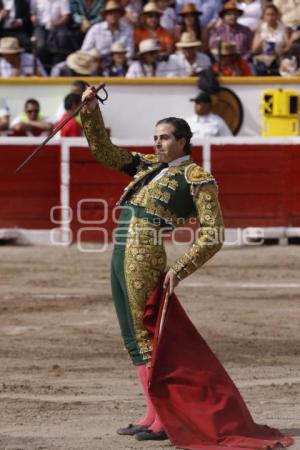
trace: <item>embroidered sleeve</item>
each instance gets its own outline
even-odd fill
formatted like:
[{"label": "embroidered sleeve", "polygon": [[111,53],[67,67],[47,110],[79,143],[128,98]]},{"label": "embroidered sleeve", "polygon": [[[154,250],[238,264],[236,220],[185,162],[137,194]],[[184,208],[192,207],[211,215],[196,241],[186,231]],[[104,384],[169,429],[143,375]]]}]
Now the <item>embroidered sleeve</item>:
[{"label": "embroidered sleeve", "polygon": [[217,188],[215,183],[210,182],[208,183],[197,187],[194,196],[194,202],[199,223],[199,227],[197,231],[197,239],[184,255],[177,260],[172,267],[180,280],[184,279],[207,261],[222,247],[223,237],[223,221],[217,194]]},{"label": "embroidered sleeve", "polygon": [[138,154],[132,153],[126,150],[113,145],[106,131],[102,115],[98,107],[93,113],[81,113],[81,118],[86,137],[92,153],[99,162],[112,169],[124,172],[132,176],[136,173],[136,169],[140,162],[140,158]]}]

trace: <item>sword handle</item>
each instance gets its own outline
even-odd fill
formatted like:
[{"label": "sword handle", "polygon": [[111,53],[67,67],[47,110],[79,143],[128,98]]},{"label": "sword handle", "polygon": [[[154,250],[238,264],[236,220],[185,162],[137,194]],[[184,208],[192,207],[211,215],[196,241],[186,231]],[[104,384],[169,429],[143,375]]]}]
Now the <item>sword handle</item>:
[{"label": "sword handle", "polygon": [[[19,172],[37,153],[56,135],[71,119],[77,115],[80,111],[88,102],[88,100],[83,100],[73,112],[69,114],[61,124],[57,126],[31,154],[17,167],[16,172]],[[95,87],[96,93],[102,89],[105,94],[103,98],[97,95],[97,99],[103,104],[107,100],[108,96],[107,90],[105,88],[105,84],[101,84]]]}]

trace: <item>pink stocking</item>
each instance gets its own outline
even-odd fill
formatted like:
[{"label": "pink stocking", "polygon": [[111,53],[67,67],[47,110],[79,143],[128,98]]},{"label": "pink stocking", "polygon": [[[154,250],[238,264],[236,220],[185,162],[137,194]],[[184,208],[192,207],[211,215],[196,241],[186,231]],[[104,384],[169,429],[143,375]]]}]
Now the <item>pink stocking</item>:
[{"label": "pink stocking", "polygon": [[163,430],[163,426],[157,413],[156,413],[154,422],[153,423],[150,428],[153,432],[158,432]]},{"label": "pink stocking", "polygon": [[157,415],[154,407],[150,398],[148,390],[149,374],[149,369],[144,365],[139,365],[137,366],[136,367],[136,372],[140,380],[146,400],[147,408],[145,417],[137,422],[136,425],[141,425],[150,426],[154,421]]}]

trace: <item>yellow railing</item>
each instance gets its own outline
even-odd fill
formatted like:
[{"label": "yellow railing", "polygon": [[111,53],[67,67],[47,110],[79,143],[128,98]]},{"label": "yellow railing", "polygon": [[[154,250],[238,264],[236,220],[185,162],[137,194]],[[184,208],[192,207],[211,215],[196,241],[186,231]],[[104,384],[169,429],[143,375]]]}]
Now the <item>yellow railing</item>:
[{"label": "yellow railing", "polygon": [[[182,78],[175,78],[151,77],[135,79],[129,79],[122,77],[79,77],[26,77],[4,78],[0,79],[0,85],[32,85],[36,84],[45,85],[68,85],[76,79],[82,79],[86,81],[90,84],[106,83],[108,85],[147,85],[151,84],[156,85],[193,85],[197,83],[198,79],[197,77]],[[234,85],[274,85],[283,84],[287,85],[292,84],[300,84],[300,77],[259,77],[254,76],[250,77],[220,77],[219,80],[221,84]]]}]

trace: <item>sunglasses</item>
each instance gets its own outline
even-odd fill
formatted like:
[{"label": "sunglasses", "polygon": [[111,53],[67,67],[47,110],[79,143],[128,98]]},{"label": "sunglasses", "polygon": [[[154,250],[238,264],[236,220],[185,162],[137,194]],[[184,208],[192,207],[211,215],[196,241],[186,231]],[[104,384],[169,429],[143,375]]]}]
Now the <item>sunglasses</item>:
[{"label": "sunglasses", "polygon": [[29,109],[25,111],[28,113],[38,113],[39,111],[39,109]]}]

